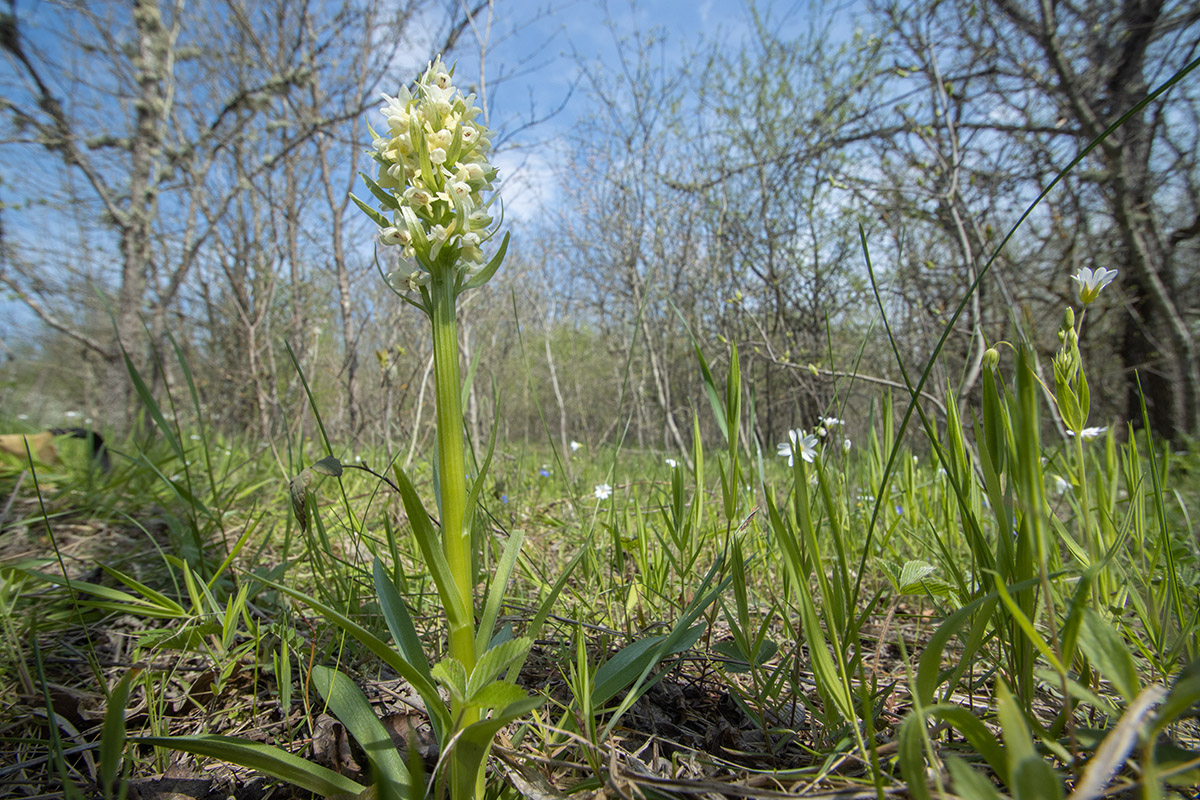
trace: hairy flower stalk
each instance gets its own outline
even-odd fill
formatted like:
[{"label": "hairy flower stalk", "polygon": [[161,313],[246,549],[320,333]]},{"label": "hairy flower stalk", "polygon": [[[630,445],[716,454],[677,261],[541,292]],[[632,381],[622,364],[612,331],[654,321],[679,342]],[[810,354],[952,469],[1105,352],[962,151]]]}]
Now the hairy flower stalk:
[{"label": "hairy flower stalk", "polygon": [[[385,276],[390,287],[429,317],[433,334],[441,532],[440,549],[446,564],[446,576],[434,575],[450,627],[449,653],[470,675],[477,662],[473,563],[457,337],[456,302],[461,293],[484,284],[498,268],[507,246],[507,235],[492,259],[485,264],[482,247],[497,231],[487,210],[494,198],[495,168],[487,161],[491,133],[477,118],[481,112],[473,95],[464,96],[453,86],[451,73],[437,58],[410,90],[402,88],[396,97],[384,95],[383,117],[387,126],[380,133],[371,128],[373,143],[369,153],[378,165],[376,178],[362,177],[379,205],[377,210],[355,197],[356,204],[380,226],[378,241],[394,267]],[[479,707],[456,699],[451,706],[456,729],[462,730],[479,719]]]}]

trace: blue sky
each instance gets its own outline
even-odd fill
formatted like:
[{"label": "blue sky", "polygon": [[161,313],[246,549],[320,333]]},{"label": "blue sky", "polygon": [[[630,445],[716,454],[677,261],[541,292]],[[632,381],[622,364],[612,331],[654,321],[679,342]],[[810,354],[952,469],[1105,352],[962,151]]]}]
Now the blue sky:
[{"label": "blue sky", "polygon": [[[484,74],[489,87],[487,99],[491,125],[505,137],[496,161],[505,182],[504,195],[508,213],[523,221],[536,217],[540,204],[554,202],[553,154],[559,138],[593,109],[580,61],[600,71],[619,69],[618,48],[621,39],[656,32],[663,40],[668,59],[706,41],[716,41],[726,48],[738,49],[752,29],[750,9],[739,0],[499,0],[489,32],[481,18],[479,34],[488,34]],[[808,2],[760,2],[760,11],[782,27],[801,27],[808,20]],[[470,33],[460,41],[456,77],[460,86],[476,80],[479,75],[479,39]],[[535,126],[521,127],[530,120],[554,114]]]}]

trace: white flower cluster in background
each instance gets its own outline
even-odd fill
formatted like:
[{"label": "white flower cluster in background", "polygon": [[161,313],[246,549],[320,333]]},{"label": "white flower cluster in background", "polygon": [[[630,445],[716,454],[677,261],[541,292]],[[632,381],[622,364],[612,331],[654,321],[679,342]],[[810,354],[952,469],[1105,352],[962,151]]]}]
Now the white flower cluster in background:
[{"label": "white flower cluster in background", "polygon": [[367,182],[384,213],[380,215],[358,203],[380,226],[379,243],[400,248],[402,268],[388,277],[394,288],[415,290],[428,284],[432,274],[443,269],[464,269],[467,278],[480,270],[484,259],[481,246],[493,233],[485,194],[492,193],[497,171],[488,161],[491,131],[476,119],[481,113],[474,95],[463,96],[438,57],[411,89],[402,88],[397,96],[382,95],[387,103],[380,109],[386,121],[386,133],[371,131],[374,140],[370,154],[378,164],[378,180]]}]

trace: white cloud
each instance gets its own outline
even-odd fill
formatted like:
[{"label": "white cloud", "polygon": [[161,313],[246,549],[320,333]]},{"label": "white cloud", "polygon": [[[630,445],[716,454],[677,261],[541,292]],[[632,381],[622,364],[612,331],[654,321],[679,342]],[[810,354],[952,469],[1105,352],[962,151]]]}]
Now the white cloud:
[{"label": "white cloud", "polygon": [[555,173],[549,147],[542,145],[536,150],[514,148],[500,151],[493,156],[492,162],[499,170],[499,189],[506,217],[523,222],[535,221],[559,200],[559,180]]}]

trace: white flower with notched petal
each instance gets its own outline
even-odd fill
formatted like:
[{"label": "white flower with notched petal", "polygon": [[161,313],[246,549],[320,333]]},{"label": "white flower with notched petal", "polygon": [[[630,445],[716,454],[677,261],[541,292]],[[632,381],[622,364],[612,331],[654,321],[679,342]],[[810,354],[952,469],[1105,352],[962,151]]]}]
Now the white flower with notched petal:
[{"label": "white flower with notched petal", "polygon": [[583,446],[580,442],[573,440],[569,443],[570,450],[573,452],[578,451]]},{"label": "white flower with notched petal", "polygon": [[1094,270],[1087,268],[1081,268],[1077,274],[1071,277],[1077,282],[1079,299],[1082,304],[1086,305],[1096,300],[1100,292],[1116,278],[1118,271],[1100,267]]},{"label": "white flower with notched petal", "polygon": [[612,493],[612,486],[606,483],[595,485],[594,490],[594,495],[597,500],[605,500],[611,497]]},{"label": "white flower with notched petal", "polygon": [[[1079,433],[1083,441],[1092,441],[1102,436],[1107,430],[1107,426],[1101,427],[1086,427]],[[1067,435],[1071,437],[1075,435],[1074,431],[1068,430]]]},{"label": "white flower with notched petal", "polygon": [[836,417],[829,416],[827,417],[823,417],[821,421],[824,427],[829,428],[840,426],[844,424],[844,420]]},{"label": "white flower with notched petal", "polygon": [[793,429],[788,432],[788,441],[778,445],[778,456],[787,457],[789,466],[794,466],[794,458],[797,454],[805,461],[810,463],[814,461],[818,442],[816,435],[807,434],[801,429]]}]

